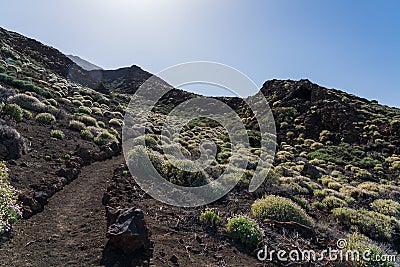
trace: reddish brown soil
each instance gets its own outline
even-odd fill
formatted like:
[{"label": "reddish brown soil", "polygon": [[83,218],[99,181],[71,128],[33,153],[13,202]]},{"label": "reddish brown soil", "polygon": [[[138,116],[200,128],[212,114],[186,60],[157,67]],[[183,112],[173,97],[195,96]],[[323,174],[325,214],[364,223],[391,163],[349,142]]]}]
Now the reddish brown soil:
[{"label": "reddish brown soil", "polygon": [[106,240],[105,236],[106,228],[105,212],[101,202],[102,196],[107,184],[107,178],[111,178],[114,168],[123,161],[122,156],[102,162],[97,162],[83,168],[79,178],[68,185],[61,191],[55,194],[50,200],[44,211],[27,220],[20,220],[13,229],[13,237],[0,248],[1,260],[0,266],[99,266]]}]

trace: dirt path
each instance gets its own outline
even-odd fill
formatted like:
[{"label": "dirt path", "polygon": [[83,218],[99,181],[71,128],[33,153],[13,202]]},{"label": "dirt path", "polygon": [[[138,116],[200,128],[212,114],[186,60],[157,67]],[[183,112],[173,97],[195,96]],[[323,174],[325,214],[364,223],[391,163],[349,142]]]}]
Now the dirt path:
[{"label": "dirt path", "polygon": [[97,162],[83,168],[78,178],[52,197],[42,213],[36,215],[28,220],[20,220],[13,229],[14,237],[0,248],[0,266],[96,266],[100,264],[103,249],[106,242],[105,235],[106,229],[105,210],[101,202],[106,186],[107,179],[111,179],[114,169],[123,162],[123,156],[102,162]]}]

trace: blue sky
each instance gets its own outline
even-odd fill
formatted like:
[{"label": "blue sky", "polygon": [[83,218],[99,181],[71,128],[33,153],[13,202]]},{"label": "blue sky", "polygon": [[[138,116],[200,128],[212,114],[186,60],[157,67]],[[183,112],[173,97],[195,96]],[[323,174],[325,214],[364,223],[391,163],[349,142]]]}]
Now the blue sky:
[{"label": "blue sky", "polygon": [[236,68],[246,74],[259,86],[267,79],[296,79],[307,78],[314,82],[329,88],[336,88],[389,105],[400,107],[400,10],[400,1],[391,0],[377,1],[367,0],[337,1],[317,0],[235,0],[74,0],[43,0],[39,1],[21,0],[17,1],[3,1],[0,11],[0,26],[19,32],[55,47],[65,53],[78,55],[104,68],[111,69],[135,64],[153,73],[175,64],[196,60],[220,62]]}]

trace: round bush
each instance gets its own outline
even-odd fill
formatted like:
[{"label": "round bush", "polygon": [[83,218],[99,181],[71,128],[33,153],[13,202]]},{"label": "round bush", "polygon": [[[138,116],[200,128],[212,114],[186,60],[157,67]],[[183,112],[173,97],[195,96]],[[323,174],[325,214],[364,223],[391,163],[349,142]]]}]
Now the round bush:
[{"label": "round bush", "polygon": [[56,122],[56,118],[52,114],[48,113],[41,113],[37,115],[35,119],[37,122],[42,124],[49,125],[55,122]]},{"label": "round bush", "polygon": [[65,138],[65,134],[62,131],[58,130],[52,130],[50,133],[51,137],[53,137],[53,138],[61,140]]},{"label": "round bush", "polygon": [[69,123],[69,128],[72,130],[77,131],[81,131],[85,128],[85,124],[82,122],[74,120],[71,120]]},{"label": "round bush", "polygon": [[290,222],[290,221],[309,226],[313,226],[313,221],[301,207],[289,199],[277,196],[272,195],[266,197],[262,199],[256,200],[253,204],[251,208],[252,214],[256,217],[264,219],[270,219],[283,222]]},{"label": "round bush", "polygon": [[85,129],[81,131],[80,134],[83,139],[88,140],[93,140],[94,137],[90,130],[86,129]]},{"label": "round bush", "polygon": [[95,107],[91,108],[91,109],[94,115],[103,116],[103,114],[101,108]]},{"label": "round bush", "polygon": [[347,207],[348,205],[345,201],[334,196],[328,196],[324,198],[322,202],[328,209],[338,208],[343,207]]},{"label": "round bush", "polygon": [[3,108],[3,113],[6,115],[11,116],[9,117],[17,122],[21,122],[23,117],[23,110],[16,104],[6,104]]},{"label": "round bush", "polygon": [[104,122],[100,121],[98,121],[98,126],[104,129],[106,128],[106,126]]},{"label": "round bush", "polygon": [[201,222],[204,226],[205,225],[213,227],[221,222],[221,217],[214,211],[210,210],[206,210],[200,214],[199,218],[200,224]]},{"label": "round bush", "polygon": [[87,115],[91,115],[92,113],[92,112],[91,108],[84,106],[80,106],[78,110],[79,112]]},{"label": "round bush", "polygon": [[397,202],[393,200],[387,199],[378,199],[373,202],[370,205],[374,210],[382,214],[395,217],[400,218],[400,203]]},{"label": "round bush", "polygon": [[80,121],[84,123],[85,125],[90,126],[97,126],[97,120],[94,118],[90,116],[84,115],[83,116],[79,116],[78,119]]},{"label": "round bush", "polygon": [[109,125],[115,127],[121,127],[123,125],[123,121],[120,119],[113,118],[113,120],[112,118],[109,122]]},{"label": "round bush", "polygon": [[94,142],[98,145],[105,145],[111,143],[115,141],[117,142],[117,141],[116,137],[107,131],[105,130],[106,131],[102,131],[94,140]]},{"label": "round bush", "polygon": [[263,232],[259,227],[257,223],[246,217],[242,216],[240,216],[230,219],[226,227],[228,234],[233,238],[238,240],[242,243],[248,246],[252,247],[256,246],[263,241]]},{"label": "round bush", "polygon": [[11,96],[8,100],[8,102],[11,103],[19,105],[22,108],[29,110],[38,112],[42,112],[46,110],[46,105],[41,102],[36,97],[25,94],[17,94],[13,96]]}]

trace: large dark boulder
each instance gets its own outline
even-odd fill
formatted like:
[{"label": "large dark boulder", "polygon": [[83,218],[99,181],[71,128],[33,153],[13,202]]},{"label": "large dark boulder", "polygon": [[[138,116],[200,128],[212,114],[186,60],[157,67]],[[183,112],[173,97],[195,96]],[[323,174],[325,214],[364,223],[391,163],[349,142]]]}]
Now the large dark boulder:
[{"label": "large dark boulder", "polygon": [[144,214],[140,209],[134,208],[127,209],[119,210],[117,212],[118,215],[114,223],[110,225],[107,233],[107,237],[112,245],[122,251],[127,255],[128,255],[140,249],[147,249],[150,247],[149,232],[144,219]]},{"label": "large dark boulder", "polygon": [[0,125],[0,160],[6,160],[17,159],[21,157],[26,151],[26,149],[23,137],[20,135],[18,131],[11,127],[7,125]]}]

